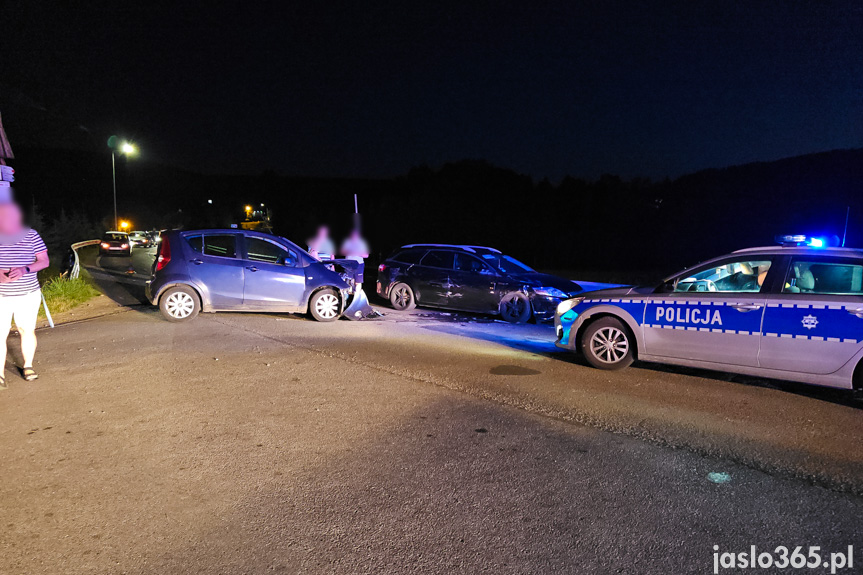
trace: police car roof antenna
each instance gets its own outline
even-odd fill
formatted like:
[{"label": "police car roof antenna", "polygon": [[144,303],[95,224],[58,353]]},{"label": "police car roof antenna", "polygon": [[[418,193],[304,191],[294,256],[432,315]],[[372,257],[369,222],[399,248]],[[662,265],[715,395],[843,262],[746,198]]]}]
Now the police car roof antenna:
[{"label": "police car roof antenna", "polygon": [[357,198],[357,194],[354,194],[354,205],[355,209],[354,216],[354,226],[355,230],[360,231],[360,216],[358,210]]},{"label": "police car roof antenna", "polygon": [[847,206],[846,215],[846,219],[845,224],[842,241],[842,247],[845,247],[848,225],[850,214],[850,206],[851,205]]}]

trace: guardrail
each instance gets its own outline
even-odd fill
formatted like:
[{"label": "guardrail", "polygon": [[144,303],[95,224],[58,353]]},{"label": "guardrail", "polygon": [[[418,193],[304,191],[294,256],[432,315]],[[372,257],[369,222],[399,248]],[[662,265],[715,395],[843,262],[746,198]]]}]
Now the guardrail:
[{"label": "guardrail", "polygon": [[101,243],[101,240],[97,239],[93,240],[88,240],[74,243],[70,246],[74,255],[74,263],[69,273],[69,278],[75,279],[79,277],[80,269],[80,260],[77,251],[80,248],[92,245],[97,245]]}]

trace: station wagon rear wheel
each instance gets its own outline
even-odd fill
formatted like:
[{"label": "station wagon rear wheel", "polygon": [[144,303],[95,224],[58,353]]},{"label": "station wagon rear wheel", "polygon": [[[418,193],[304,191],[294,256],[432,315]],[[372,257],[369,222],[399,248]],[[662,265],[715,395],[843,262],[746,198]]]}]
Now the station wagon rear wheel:
[{"label": "station wagon rear wheel", "polygon": [[411,288],[407,283],[398,283],[391,288],[390,295],[390,303],[395,310],[402,311],[408,311],[414,309],[416,306],[416,302],[413,290]]},{"label": "station wagon rear wheel", "polygon": [[315,293],[312,297],[309,304],[309,311],[314,319],[321,322],[329,322],[337,320],[340,315],[340,302],[334,290],[330,289],[325,289]]},{"label": "station wagon rear wheel", "polygon": [[196,317],[200,310],[200,303],[197,295],[191,288],[183,286],[175,286],[167,290],[161,297],[159,301],[160,310],[163,316],[169,321],[174,322],[178,322],[190,320]]},{"label": "station wagon rear wheel", "polygon": [[606,370],[615,370],[627,367],[634,361],[634,341],[629,330],[619,319],[612,317],[603,317],[590,324],[585,330],[581,339],[581,350],[586,360],[594,367]]}]

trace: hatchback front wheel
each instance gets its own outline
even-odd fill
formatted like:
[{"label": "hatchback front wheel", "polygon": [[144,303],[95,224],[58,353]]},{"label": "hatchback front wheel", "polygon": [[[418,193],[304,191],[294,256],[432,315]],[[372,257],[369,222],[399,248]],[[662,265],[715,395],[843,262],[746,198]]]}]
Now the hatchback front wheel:
[{"label": "hatchback front wheel", "polygon": [[322,322],[329,322],[337,320],[340,315],[340,301],[333,289],[325,289],[315,293],[312,297],[309,304],[309,309],[312,316],[315,320]]}]

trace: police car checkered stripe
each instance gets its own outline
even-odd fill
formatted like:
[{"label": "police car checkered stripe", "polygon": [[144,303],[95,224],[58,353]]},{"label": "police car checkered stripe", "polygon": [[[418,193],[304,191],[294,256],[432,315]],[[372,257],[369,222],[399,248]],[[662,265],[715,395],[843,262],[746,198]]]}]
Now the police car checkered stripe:
[{"label": "police car checkered stripe", "polygon": [[[758,336],[761,332],[738,330],[709,328],[689,326],[654,324],[644,323],[644,328],[661,329],[676,329],[681,330],[731,334],[735,335]],[[659,305],[671,304],[684,305],[698,305],[731,306],[740,305],[742,302],[732,301],[711,302],[695,300],[676,301],[670,300],[619,300],[623,303],[651,303]],[[799,334],[779,333],[762,333],[766,337],[771,337],[791,339],[802,339],[814,341],[824,341],[832,343],[846,343],[857,344],[863,341],[851,338],[840,338],[813,336]],[[852,306],[821,304],[791,304],[771,303],[767,306],[774,308],[780,307],[787,308],[822,310],[843,310],[854,313],[863,306]],[[589,300],[597,302],[606,300]]]}]

